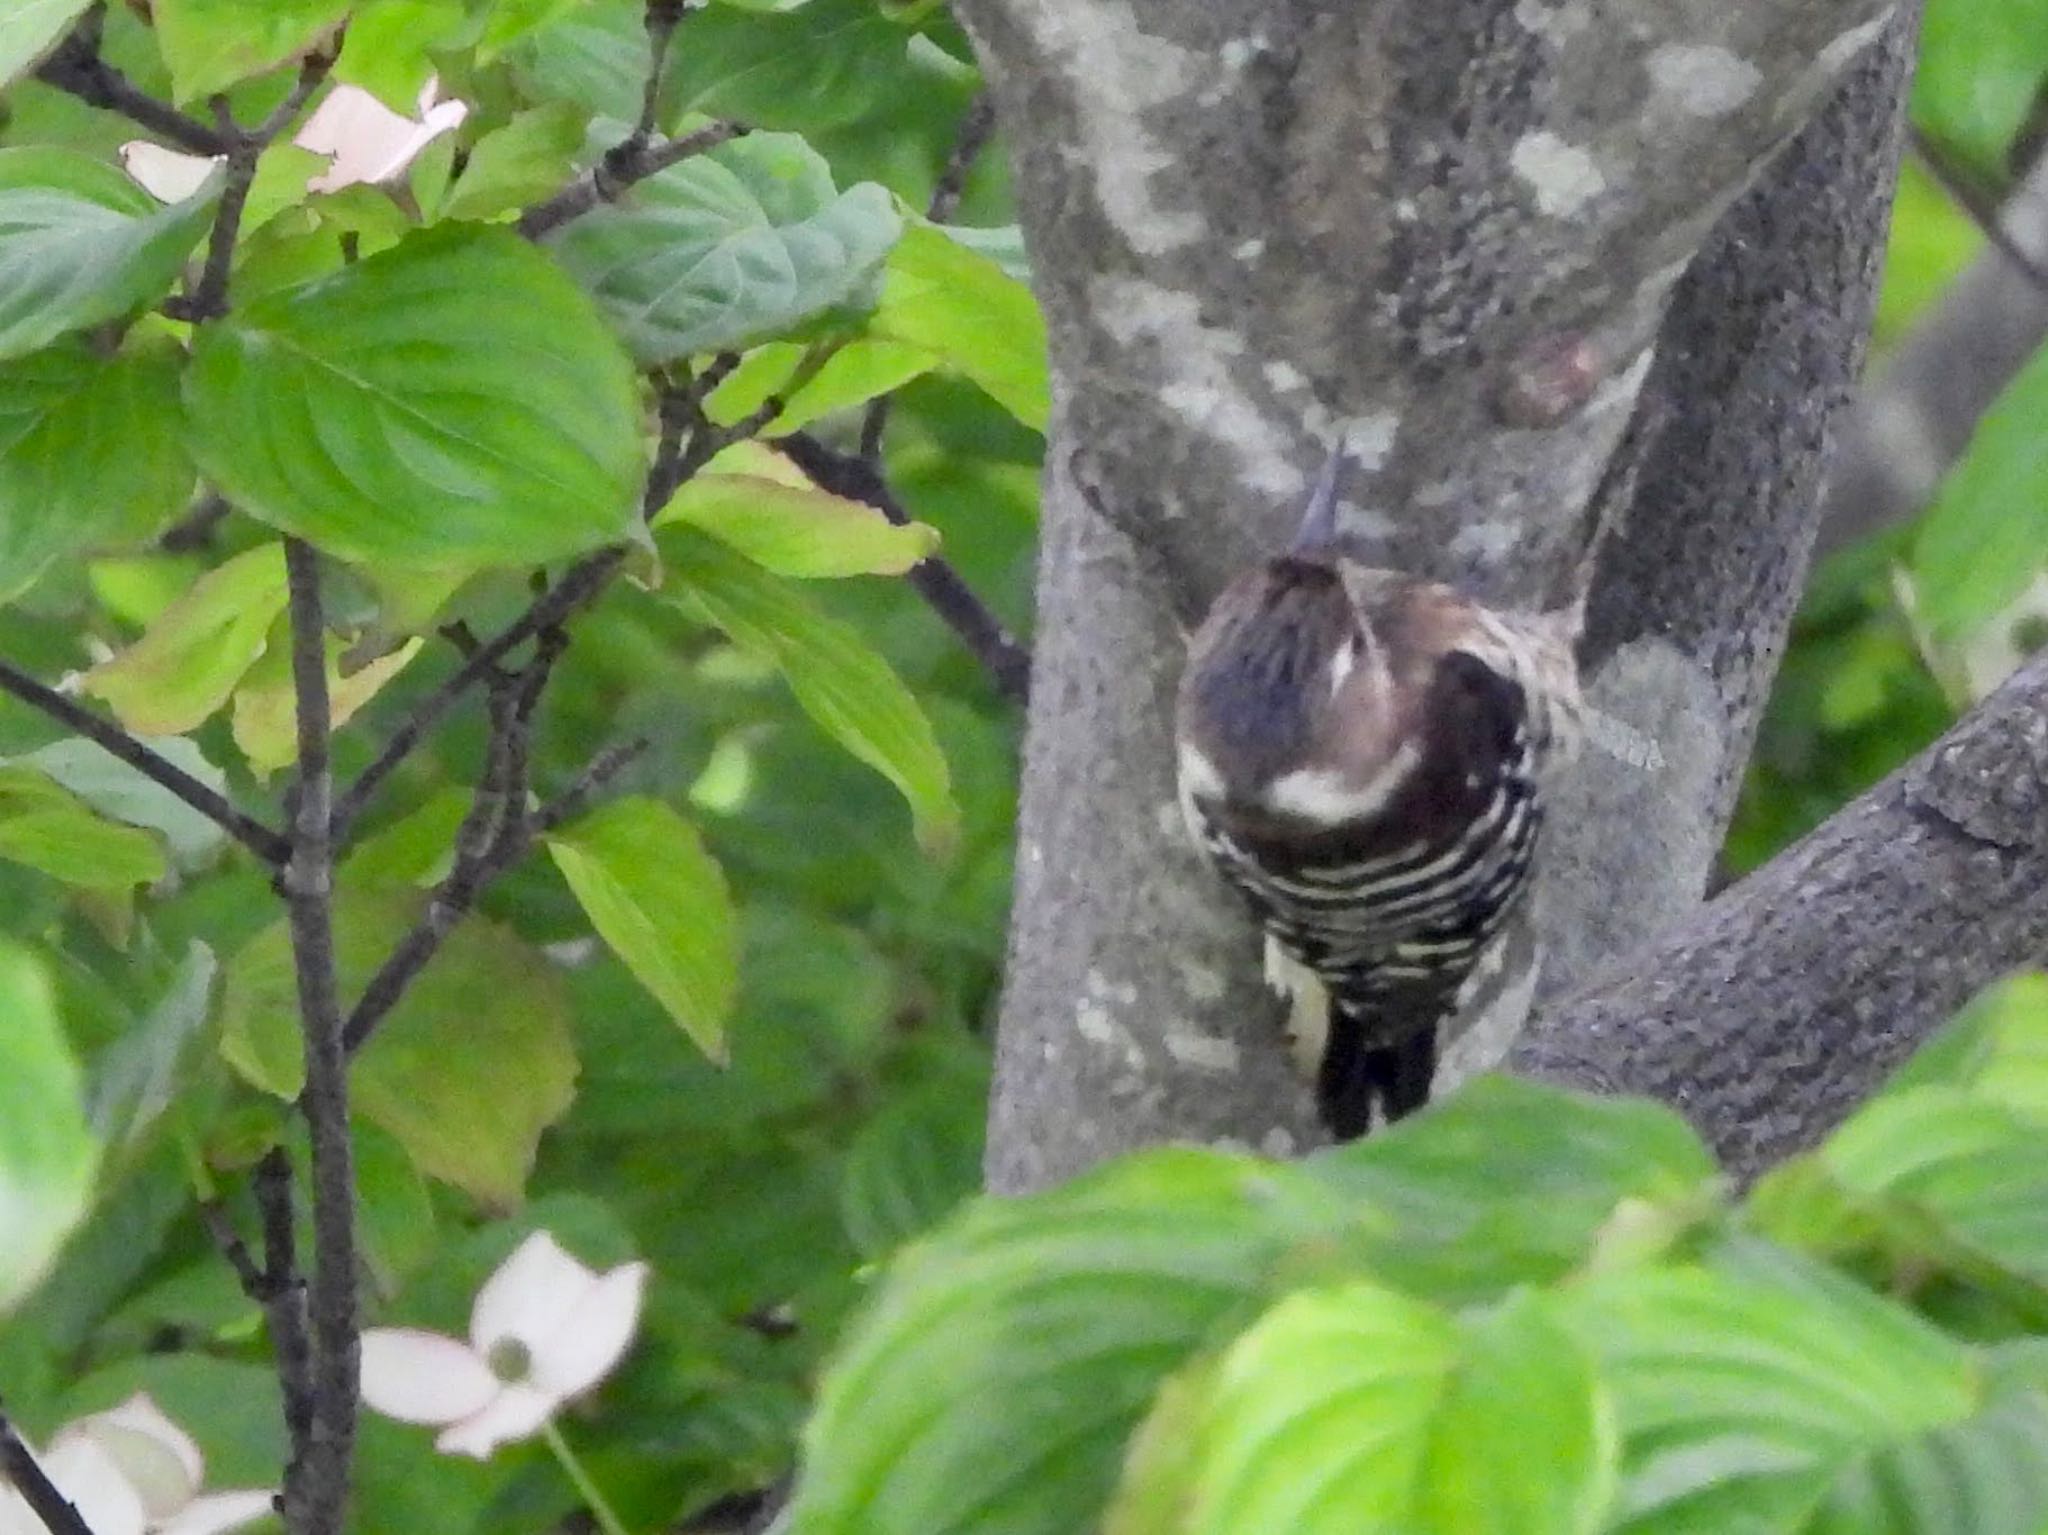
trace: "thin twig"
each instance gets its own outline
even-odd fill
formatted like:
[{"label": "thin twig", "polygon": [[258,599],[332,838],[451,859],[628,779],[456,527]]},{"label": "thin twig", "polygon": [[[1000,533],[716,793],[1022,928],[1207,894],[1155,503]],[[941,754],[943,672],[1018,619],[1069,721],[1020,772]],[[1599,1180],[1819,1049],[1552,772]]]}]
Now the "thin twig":
[{"label": "thin twig", "polygon": [[286,1470],[287,1525],[297,1535],[337,1535],[343,1525],[356,1424],[359,1370],[354,1187],[348,1108],[348,1084],[334,946],[331,727],[318,556],[300,539],[286,540],[298,757],[291,856],[278,880],[287,905],[304,1040],[305,1082],[298,1103],[309,1130],[314,1258],[308,1301],[312,1362],[311,1423],[305,1455]]},{"label": "thin twig", "polygon": [[9,1419],[0,1413],[0,1476],[17,1491],[50,1535],[95,1535],[77,1509],[51,1482]]},{"label": "thin twig", "polygon": [[[1003,696],[1020,706],[1028,700],[1030,653],[1003,626],[949,562],[932,555],[916,564],[905,576],[909,583],[987,668]],[[778,440],[778,446],[819,488],[870,505],[897,526],[913,521],[873,463],[859,456],[832,449],[806,432],[794,432]]]},{"label": "thin twig", "polygon": [[232,510],[229,504],[218,492],[209,492],[195,506],[158,536],[156,546],[159,551],[172,554],[202,551],[211,547],[220,524]]},{"label": "thin twig", "polygon": [[569,570],[518,619],[471,654],[454,674],[415,704],[380,753],[337,798],[333,809],[336,843],[345,843],[350,829],[377,789],[470,689],[487,679],[507,654],[545,629],[561,624],[601,591],[626,558],[624,547],[613,546],[588,557]]},{"label": "thin twig", "polygon": [[606,748],[598,754],[561,794],[538,810],[533,817],[534,835],[545,835],[584,813],[596,796],[631,763],[650,749],[651,743],[644,737]]},{"label": "thin twig", "polygon": [[255,129],[238,129],[223,96],[215,99],[215,110],[227,148],[226,179],[215,215],[202,276],[190,293],[165,303],[164,312],[173,318],[198,323],[224,315],[232,264],[246,206],[261,155],[293,119],[326,77],[333,64],[332,52],[319,52],[306,56],[291,92]]},{"label": "thin twig", "polygon": [[1909,128],[1911,150],[1945,194],[1981,231],[1987,240],[2036,288],[2048,294],[2048,269],[2019,243],[2005,227],[1997,198],[1982,188],[1968,171],[1954,162],[1942,148],[1917,127]]},{"label": "thin twig", "polygon": [[606,203],[616,200],[635,184],[689,158],[745,135],[750,129],[737,122],[719,121],[659,144],[635,144],[631,137],[610,151],[589,171],[551,198],[529,210],[516,225],[521,235],[534,240]]},{"label": "thin twig", "polygon": [[666,72],[667,59],[674,34],[685,12],[684,0],[647,0],[645,27],[650,47],[650,66],[644,87],[642,107],[634,135],[641,147],[650,142],[657,128],[661,92]]},{"label": "thin twig", "polygon": [[[954,142],[927,203],[926,216],[932,223],[950,223],[958,210],[968,176],[992,134],[996,121],[993,97],[984,91],[976,96],[962,116]],[[893,409],[894,392],[883,394],[870,403],[864,414],[859,441],[859,456],[879,466],[887,425]]]},{"label": "thin twig", "polygon": [[97,2],[87,11],[70,34],[37,68],[34,78],[91,105],[119,113],[150,132],[198,155],[211,156],[226,154],[231,146],[229,138],[136,87],[121,71],[103,60],[100,51],[105,5]]},{"label": "thin twig", "polygon": [[94,714],[71,699],[0,660],[0,689],[65,725],[140,772],[217,825],[267,863],[281,866],[290,855],[290,843],[280,833],[236,809],[220,794],[114,724]]}]

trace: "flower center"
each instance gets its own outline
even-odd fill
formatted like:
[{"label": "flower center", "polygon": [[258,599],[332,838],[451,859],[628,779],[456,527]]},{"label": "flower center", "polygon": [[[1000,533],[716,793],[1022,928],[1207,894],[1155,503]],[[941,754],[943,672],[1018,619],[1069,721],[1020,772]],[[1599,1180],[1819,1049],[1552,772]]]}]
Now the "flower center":
[{"label": "flower center", "polygon": [[494,1342],[487,1353],[485,1362],[492,1373],[500,1382],[508,1385],[524,1383],[530,1375],[533,1363],[531,1351],[523,1341],[515,1337],[505,1337]]}]

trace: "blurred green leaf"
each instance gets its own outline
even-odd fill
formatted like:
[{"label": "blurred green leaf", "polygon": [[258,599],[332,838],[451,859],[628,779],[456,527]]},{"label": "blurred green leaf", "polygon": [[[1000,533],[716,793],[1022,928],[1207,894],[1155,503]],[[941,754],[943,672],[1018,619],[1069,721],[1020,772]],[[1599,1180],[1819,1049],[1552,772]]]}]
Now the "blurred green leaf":
[{"label": "blurred green leaf", "polygon": [[1917,160],[1909,156],[1902,161],[1886,252],[1873,340],[1880,350],[1897,341],[1983,249],[1984,237],[1970,217],[1955,205]]},{"label": "blurred green leaf", "polygon": [[905,61],[911,30],[885,16],[872,0],[811,0],[800,7],[743,9],[713,5],[693,17],[687,36],[676,37],[663,85],[667,110],[733,117],[764,126],[810,131],[844,124],[886,108],[914,78]]},{"label": "blurred green leaf", "polygon": [[873,331],[927,348],[979,386],[1021,422],[1043,433],[1050,409],[1045,327],[1030,290],[988,258],[928,224],[910,228],[890,254],[881,303],[872,322]]},{"label": "blurred green leaf", "polygon": [[636,385],[625,357],[602,334],[589,307],[547,259],[506,230],[444,225],[322,281],[262,298],[201,333],[187,377],[185,399],[197,457],[238,507],[344,558],[445,567],[535,563],[588,550],[624,537],[632,526],[643,466]]},{"label": "blurred green leaf", "polygon": [[[505,929],[474,915],[456,926],[353,1064],[354,1110],[398,1139],[423,1173],[463,1189],[489,1205],[509,1205],[519,1198],[541,1132],[560,1117],[570,1103],[576,1068],[561,982],[541,956]],[[289,929],[278,921],[237,953],[228,963],[222,1003],[222,1055],[252,1084],[282,1099],[294,1099],[303,1085],[304,1061]],[[336,955],[343,996],[355,996],[419,916],[421,900],[393,890],[365,893],[344,889],[336,905]]]},{"label": "blurred green leaf", "polygon": [[87,1208],[97,1156],[81,1103],[82,1081],[58,1016],[48,979],[39,963],[13,940],[0,940],[0,1050],[0,1226],[7,1238],[0,1246],[0,1313],[11,1312],[48,1269],[61,1243]]},{"label": "blurred green leaf", "polygon": [[587,290],[641,362],[656,365],[697,353],[752,345],[831,312],[863,310],[872,303],[878,273],[903,227],[889,193],[871,182],[837,193],[828,164],[795,135],[757,133],[689,159],[637,184],[624,197],[563,227],[547,239],[565,269]]},{"label": "blurred green leaf", "polygon": [[746,472],[752,465],[736,464],[730,473],[712,467],[687,481],[656,519],[656,526],[673,523],[698,528],[766,569],[785,576],[809,578],[902,573],[936,551],[937,531],[922,523],[892,524],[878,511],[862,503],[824,491],[798,475],[785,475],[769,464],[765,473]]},{"label": "blurred green leaf", "polygon": [[195,1047],[207,1024],[218,966],[211,948],[195,940],[152,1009],[124,1036],[105,1048],[96,1063],[88,1111],[94,1132],[103,1149],[111,1156],[131,1150],[174,1105],[193,1074]]},{"label": "blurred green leaf", "polygon": [[2048,564],[2048,519],[2041,510],[2048,502],[2048,435],[2039,426],[2048,416],[2048,348],[2043,348],[2024,366],[1980,420],[1963,456],[1944,478],[1915,540],[1912,563],[1921,615],[1938,641],[1953,643],[2010,605]]},{"label": "blurred green leaf", "polygon": [[1972,1364],[1965,1350],[1914,1317],[1825,1269],[1754,1250],[1717,1268],[1636,1268],[1598,1276],[1566,1297],[1613,1390],[1625,1446],[1621,1517],[1612,1528],[1633,1535],[1723,1535],[1730,1530],[1796,1530],[1842,1473],[1853,1471],[1864,1457],[1965,1417],[1976,1408]]},{"label": "blurred green leaf", "polygon": [[816,611],[792,587],[693,529],[671,526],[656,537],[671,582],[660,595],[682,604],[723,630],[737,645],[777,664],[804,710],[857,757],[893,781],[911,807],[920,844],[933,853],[951,849],[960,819],[946,764],[926,717],[904,685],[856,631]]},{"label": "blurred green leaf", "polygon": [[0,366],[0,599],[24,587],[53,562],[105,542],[134,540],[154,532],[189,503],[197,475],[183,445],[178,396],[179,354],[171,347],[145,347],[104,358],[82,342],[68,341]]},{"label": "blurred green leaf", "polygon": [[1376,1213],[1379,1236],[1370,1238],[1376,1270],[1403,1287],[1449,1301],[1490,1299],[1517,1284],[1551,1282],[1583,1264],[1601,1233],[1624,1210],[1665,1212],[1677,1220],[1714,1209],[1719,1170],[1697,1136],[1676,1113],[1648,1102],[1577,1095],[1504,1076],[1486,1076],[1388,1131],[1309,1158],[1305,1173]]},{"label": "blurred green leaf", "polygon": [[37,869],[64,883],[91,891],[124,891],[138,884],[151,884],[164,877],[167,867],[161,847],[150,833],[131,827],[112,824],[79,804],[34,809],[0,818],[0,857]]},{"label": "blurred green leaf", "polygon": [[91,0],[16,0],[5,15],[0,15],[0,85],[5,85],[24,72],[62,35],[76,17],[86,9]]},{"label": "blurred green leaf", "polygon": [[904,1250],[825,1377],[805,1436],[804,1471],[790,1518],[791,1535],[950,1535],[999,1530],[1009,1535],[1061,1535],[1092,1526],[1116,1481],[1125,1442],[1167,1375],[1256,1301],[1281,1250],[1288,1228],[1269,1204],[1292,1176],[1245,1159],[1189,1149],[1154,1152],[1107,1166],[1051,1193],[1007,1201],[980,1200],[935,1235]]},{"label": "blurred green leaf", "polygon": [[140,736],[177,735],[196,728],[222,706],[237,683],[264,652],[271,626],[285,608],[286,588],[282,544],[266,543],[236,556],[206,574],[157,618],[134,644],[84,674],[83,690],[105,701],[123,725]]},{"label": "blurred green leaf", "polygon": [[350,0],[203,0],[153,0],[152,16],[171,75],[176,101],[187,102],[216,93],[304,53],[349,12]]},{"label": "blurred green leaf", "polygon": [[1168,1397],[1175,1449],[1136,1457],[1105,1528],[1113,1535],[1232,1535],[1241,1531],[1404,1535],[1417,1529],[1452,1535],[1585,1535],[1601,1528],[1614,1489],[1616,1449],[1610,1411],[1584,1346],[1553,1317],[1553,1302],[1525,1294],[1486,1316],[1463,1321],[1375,1284],[1299,1293],[1278,1304],[1203,1373],[1199,1405]]},{"label": "blurred green leaf", "polygon": [[365,88],[395,111],[413,114],[422,88],[435,73],[434,51],[459,43],[471,23],[463,0],[363,0],[353,6],[333,75],[336,80]]},{"label": "blurred green leaf", "polygon": [[2048,1125],[2048,974],[2030,973],[2011,977],[1986,989],[1915,1054],[1888,1085],[1888,1092],[1928,1086],[1959,1087],[2043,1125]]},{"label": "blurred green leaf", "polygon": [[121,172],[78,152],[46,147],[0,148],[0,358],[18,357],[43,347],[61,335],[128,315],[166,295],[210,220],[221,182],[216,177],[192,199],[164,208]]},{"label": "blurred green leaf", "polygon": [[863,1125],[848,1151],[841,1191],[841,1211],[851,1240],[869,1258],[880,1258],[928,1230],[980,1189],[985,1095],[952,1082],[939,1082],[893,1100]]},{"label": "blurred green leaf", "polygon": [[940,358],[927,348],[885,338],[861,335],[840,346],[806,379],[789,389],[810,348],[796,343],[770,343],[753,350],[706,400],[706,413],[720,424],[733,424],[747,417],[780,392],[784,406],[763,431],[769,438],[798,430],[821,417],[862,404],[898,388],[936,366]]},{"label": "blurred green leaf", "polygon": [[2048,1526],[2048,1400],[2033,1392],[2013,1392],[1996,1397],[1972,1416],[1887,1446],[1854,1463],[1838,1477],[1814,1518],[1799,1527],[1805,1535],[2037,1535]]},{"label": "blurred green leaf", "polygon": [[1922,129],[1959,155],[1994,188],[2005,186],[2009,173],[2008,152],[2016,135],[2025,124],[2048,77],[2048,0],[1933,0],[1922,17],[1919,63],[1911,96],[1913,119]]},{"label": "blurred green leaf", "polygon": [[725,1027],[739,983],[732,903],[722,871],[704,847],[696,829],[659,801],[635,797],[614,801],[547,837],[548,851],[600,935],[706,1055],[721,1063],[726,1057]]},{"label": "blurred green leaf", "polygon": [[[14,758],[0,758],[0,766],[18,765],[35,769],[105,817],[161,834],[178,866],[191,867],[204,862],[223,845],[226,835],[219,825],[146,775],[84,738],[70,737]],[[219,793],[226,789],[225,774],[207,760],[197,744],[173,735],[146,742],[154,752]]]}]

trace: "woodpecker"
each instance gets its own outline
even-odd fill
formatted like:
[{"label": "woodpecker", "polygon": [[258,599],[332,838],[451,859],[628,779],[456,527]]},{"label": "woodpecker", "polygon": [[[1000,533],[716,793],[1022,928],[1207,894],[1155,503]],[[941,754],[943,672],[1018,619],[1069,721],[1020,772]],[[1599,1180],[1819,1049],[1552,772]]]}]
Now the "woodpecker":
[{"label": "woodpecker", "polygon": [[1578,610],[1522,615],[1492,610],[1451,587],[1367,564],[1348,553],[1334,526],[1342,447],[1324,465],[1292,547],[1233,580],[1192,635],[1178,699],[1178,789],[1190,831],[1219,871],[1245,897],[1265,931],[1267,978],[1291,996],[1290,1036],[1332,1135],[1347,1140],[1418,1108],[1428,1097],[1442,1031],[1468,1001],[1471,983],[1527,890],[1542,819],[1541,780],[1546,764],[1570,745],[1581,709],[1575,656]]}]

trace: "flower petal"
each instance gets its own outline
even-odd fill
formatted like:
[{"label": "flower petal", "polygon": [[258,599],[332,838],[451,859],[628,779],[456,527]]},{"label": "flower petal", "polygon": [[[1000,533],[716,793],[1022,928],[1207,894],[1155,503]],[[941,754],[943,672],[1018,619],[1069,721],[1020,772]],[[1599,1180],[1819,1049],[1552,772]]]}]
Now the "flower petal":
[{"label": "flower petal", "polygon": [[560,1400],[575,1396],[595,1386],[617,1363],[630,1344],[636,1327],[650,1265],[639,1261],[613,1269],[600,1278],[547,1338],[533,1347],[533,1385]]},{"label": "flower petal", "polygon": [[482,1358],[458,1340],[424,1330],[404,1328],[372,1328],[362,1333],[361,1392],[364,1403],[383,1415],[405,1422],[436,1426],[459,1422],[481,1411],[498,1393],[501,1387]]},{"label": "flower petal", "polygon": [[598,1275],[564,1250],[546,1230],[536,1230],[517,1247],[481,1287],[473,1309],[470,1337],[477,1355],[488,1358],[497,1344],[511,1337],[537,1354],[598,1281]]},{"label": "flower petal", "polygon": [[113,1459],[94,1438],[73,1425],[59,1432],[42,1461],[42,1468],[53,1485],[74,1505],[87,1527],[97,1535],[144,1535],[146,1525],[145,1512],[141,1497],[127,1481]]},{"label": "flower petal", "polygon": [[87,1434],[110,1456],[124,1478],[141,1499],[146,1516],[152,1521],[161,1520],[189,1503],[203,1481],[204,1463],[198,1444],[160,1410],[147,1393],[139,1391],[116,1407],[78,1420],[68,1430]]},{"label": "flower petal", "polygon": [[154,197],[166,203],[181,202],[193,196],[219,166],[225,163],[226,156],[198,156],[175,151],[145,140],[131,140],[121,145],[118,152],[124,171]]},{"label": "flower petal", "polygon": [[532,1436],[549,1420],[558,1404],[557,1399],[528,1385],[504,1386],[497,1397],[479,1413],[445,1430],[436,1440],[436,1448],[444,1453],[468,1455],[480,1460],[487,1459],[500,1444]]},{"label": "flower petal", "polygon": [[302,126],[293,141],[297,147],[333,157],[329,168],[308,182],[308,190],[319,193],[333,192],[354,184],[383,182],[401,174],[427,145],[465,120],[469,110],[467,102],[451,101],[428,107],[438,83],[432,80],[422,97],[424,122],[395,112],[370,93],[355,85],[337,85]]},{"label": "flower petal", "polygon": [[151,1535],[221,1535],[261,1518],[273,1510],[275,1495],[269,1490],[239,1489],[200,1496],[170,1519],[152,1526]]}]

